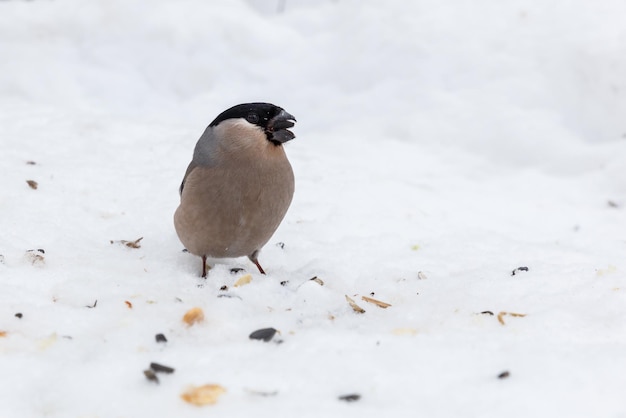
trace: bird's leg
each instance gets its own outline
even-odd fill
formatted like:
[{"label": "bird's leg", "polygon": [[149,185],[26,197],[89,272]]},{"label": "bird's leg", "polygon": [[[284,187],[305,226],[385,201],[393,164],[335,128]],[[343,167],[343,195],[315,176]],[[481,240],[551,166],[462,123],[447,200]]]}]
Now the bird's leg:
[{"label": "bird's leg", "polygon": [[208,256],[204,255],[202,257],[202,278],[206,278],[207,274],[207,265],[206,263],[207,257]]},{"label": "bird's leg", "polygon": [[253,259],[255,260],[251,260],[256,266],[260,272],[260,273],[264,275],[266,274],[262,267],[261,266],[257,259]]},{"label": "bird's leg", "polygon": [[260,251],[261,250],[257,250],[248,256],[248,257],[256,266],[261,274],[266,274],[264,270],[258,261],[258,255]]}]

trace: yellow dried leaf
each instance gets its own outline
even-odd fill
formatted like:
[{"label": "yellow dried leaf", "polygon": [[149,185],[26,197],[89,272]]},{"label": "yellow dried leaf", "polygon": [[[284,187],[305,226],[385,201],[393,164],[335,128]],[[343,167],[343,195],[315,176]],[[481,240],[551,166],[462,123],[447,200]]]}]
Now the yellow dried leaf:
[{"label": "yellow dried leaf", "polygon": [[345,297],[349,304],[355,312],[360,313],[365,313],[366,311],[364,309],[357,305],[353,299],[346,295],[345,296]]},{"label": "yellow dried leaf", "polygon": [[202,309],[198,307],[194,307],[185,313],[183,320],[186,324],[190,326],[195,324],[204,320],[204,314]]},{"label": "yellow dried leaf", "polygon": [[372,303],[380,307],[381,308],[385,309],[388,307],[392,306],[391,304],[387,303],[381,301],[370,297],[364,296],[362,296],[362,300],[363,300],[369,303]]},{"label": "yellow dried leaf", "polygon": [[417,335],[418,331],[416,329],[410,328],[397,328],[392,330],[392,334],[400,336],[407,335],[412,336]]},{"label": "yellow dried leaf", "polygon": [[219,385],[215,384],[208,384],[201,386],[192,386],[180,395],[183,400],[196,406],[211,405],[215,404],[220,396],[226,392],[226,389]]},{"label": "yellow dried leaf", "polygon": [[499,322],[503,325],[505,325],[505,323],[503,318],[506,314],[507,315],[514,317],[524,317],[527,315],[525,314],[516,313],[510,312],[502,311],[498,313],[497,318]]},{"label": "yellow dried leaf", "polygon": [[0,331],[0,337],[5,337],[7,336],[7,332],[5,331]]},{"label": "yellow dried leaf", "polygon": [[617,267],[613,265],[609,265],[606,269],[597,269],[596,271],[596,275],[600,277],[601,276],[602,276],[614,273],[617,271]]},{"label": "yellow dried leaf", "polygon": [[38,348],[43,351],[52,346],[56,342],[58,338],[56,333],[54,333],[38,341]]},{"label": "yellow dried leaf", "polygon": [[234,287],[240,287],[249,284],[252,280],[252,276],[251,274],[247,274],[241,277],[235,282]]}]

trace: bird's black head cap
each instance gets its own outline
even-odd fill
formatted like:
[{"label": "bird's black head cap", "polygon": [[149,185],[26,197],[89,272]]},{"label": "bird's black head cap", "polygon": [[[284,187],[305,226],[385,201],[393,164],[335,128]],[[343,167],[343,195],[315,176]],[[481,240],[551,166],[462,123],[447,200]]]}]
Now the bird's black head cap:
[{"label": "bird's black head cap", "polygon": [[259,103],[249,103],[236,105],[226,110],[217,116],[209,126],[212,127],[216,126],[223,121],[230,119],[244,119],[248,122],[263,129],[268,140],[276,145],[279,145],[296,137],[288,128],[293,127],[296,119],[282,108],[269,103]]}]

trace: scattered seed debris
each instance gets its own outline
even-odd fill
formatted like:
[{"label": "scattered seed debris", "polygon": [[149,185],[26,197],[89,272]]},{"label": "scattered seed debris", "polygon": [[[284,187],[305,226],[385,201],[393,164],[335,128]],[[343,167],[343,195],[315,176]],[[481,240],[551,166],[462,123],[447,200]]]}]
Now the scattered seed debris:
[{"label": "scattered seed debris", "polygon": [[480,312],[480,314],[485,315],[495,316],[493,315],[495,314],[491,311],[484,311]]},{"label": "scattered seed debris", "polygon": [[322,280],[316,276],[315,276],[312,278],[308,280],[318,283],[320,286],[324,286],[324,284],[323,280]]},{"label": "scattered seed debris", "polygon": [[390,304],[370,297],[364,296],[362,296],[362,300],[366,301],[366,302],[374,304],[379,307],[385,309],[393,305]]},{"label": "scattered seed debris", "polygon": [[157,363],[150,363],[150,368],[143,371],[144,376],[150,381],[159,384],[159,379],[156,373],[165,373],[169,374],[174,373],[174,369],[170,367]]},{"label": "scattered seed debris", "polygon": [[27,163],[25,164],[30,165],[36,165],[36,162],[31,160],[25,162]]},{"label": "scattered seed debris", "polygon": [[607,203],[609,207],[614,208],[619,208],[619,204],[611,200],[608,200]]},{"label": "scattered seed debris", "polygon": [[110,240],[111,245],[112,244],[116,243],[127,246],[127,247],[136,249],[141,248],[140,241],[144,238],[142,237],[139,238],[133,241],[121,240]]},{"label": "scattered seed debris", "polygon": [[222,291],[227,291],[229,290],[227,285],[222,285],[224,286],[221,286],[219,290]]},{"label": "scattered seed debris", "polygon": [[96,308],[97,304],[98,301],[96,299],[93,304],[94,305],[86,305],[85,307],[92,309],[92,308]]},{"label": "scattered seed debris", "polygon": [[233,267],[235,268],[231,268],[230,271],[231,274],[235,274],[239,273],[246,270],[246,269],[238,267]]},{"label": "scattered seed debris", "polygon": [[169,374],[173,373],[176,369],[157,363],[153,362],[151,363],[150,364],[150,369],[157,373],[164,373]]},{"label": "scattered seed debris", "polygon": [[345,297],[347,301],[354,311],[358,313],[365,313],[366,311],[362,308],[358,306],[354,300],[347,295],[345,295]]},{"label": "scattered seed debris", "polygon": [[608,265],[606,269],[596,269],[596,275],[599,276],[603,276],[609,274],[615,273],[617,271],[617,267],[613,265]]},{"label": "scattered seed debris", "polygon": [[45,262],[45,256],[44,258],[45,251],[42,249],[30,249],[32,250],[27,250],[25,255],[26,259],[30,261],[32,265],[40,264],[44,264]]},{"label": "scattered seed debris", "polygon": [[503,371],[496,377],[499,379],[504,379],[509,377],[510,376],[510,372],[508,371]]},{"label": "scattered seed debris", "polygon": [[132,310],[133,306],[132,303],[130,301],[126,301],[124,302],[130,310],[131,308]]},{"label": "scattered seed debris", "polygon": [[246,274],[241,277],[234,283],[234,287],[240,287],[249,284],[252,280],[252,275],[250,274]]},{"label": "scattered seed debris", "polygon": [[498,313],[497,318],[499,322],[503,325],[505,325],[505,323],[503,318],[506,314],[507,315],[514,317],[524,317],[527,315],[525,314],[516,313],[510,312],[502,311]]},{"label": "scattered seed debris", "polygon": [[218,295],[217,298],[234,298],[238,299],[243,300],[239,295],[236,295],[223,293]]},{"label": "scattered seed debris", "polygon": [[185,392],[180,395],[182,399],[187,402],[197,406],[212,405],[217,403],[219,397],[226,392],[226,389],[219,385],[215,384],[209,384],[201,386],[190,386]]},{"label": "scattered seed debris", "polygon": [[204,314],[202,309],[198,307],[194,307],[185,313],[183,320],[187,325],[191,326],[195,324],[204,320]]},{"label": "scattered seed debris", "polygon": [[32,180],[26,180],[26,181],[28,185],[31,189],[36,190],[38,189],[38,183],[36,181]]},{"label": "scattered seed debris", "polygon": [[189,251],[185,248],[183,248],[182,251],[184,253],[188,253]]},{"label": "scattered seed debris", "polygon": [[392,334],[399,336],[406,336],[404,335],[410,336],[414,336],[418,334],[417,330],[413,328],[396,328],[392,330]]},{"label": "scattered seed debris", "polygon": [[58,335],[55,333],[53,333],[48,336],[41,339],[37,341],[37,346],[39,350],[43,351],[49,348],[56,343],[58,339]]},{"label": "scattered seed debris", "polygon": [[285,245],[285,243],[283,242],[279,242],[275,245],[278,247],[282,249],[284,249]]},{"label": "scattered seed debris", "polygon": [[418,279],[421,280],[426,280],[427,278],[427,277],[424,272],[420,271],[418,273]]},{"label": "scattered seed debris", "polygon": [[5,263],[5,259],[4,255],[0,254],[0,264],[4,264]]},{"label": "scattered seed debris", "polygon": [[350,394],[339,396],[338,399],[347,402],[354,402],[360,400],[361,396],[362,395],[358,394],[354,393],[355,394]]},{"label": "scattered seed debris", "polygon": [[280,284],[281,286],[285,286],[290,282],[287,280],[283,280],[285,281],[281,281]]},{"label": "scattered seed debris", "polygon": [[156,374],[153,370],[149,369],[147,369],[143,371],[144,375],[148,380],[158,384],[160,383],[158,378]]},{"label": "scattered seed debris", "polygon": [[155,335],[155,339],[157,343],[165,343],[168,341],[164,334],[160,333]]},{"label": "scattered seed debris", "polygon": [[16,313],[15,316],[16,317],[20,319],[23,318],[23,314],[21,313]]},{"label": "scattered seed debris", "polygon": [[511,276],[515,276],[518,271],[520,272],[524,271],[525,272],[529,271],[529,268],[524,266],[522,266],[517,268],[513,270],[512,271]]},{"label": "scattered seed debris", "polygon": [[277,332],[277,330],[273,328],[263,328],[265,329],[260,329],[253,332],[249,335],[249,339],[258,340],[262,340],[265,342],[269,342],[274,337]]},{"label": "scattered seed debris", "polygon": [[251,395],[265,397],[270,397],[277,396],[279,392],[277,390],[275,391],[262,391],[249,389],[245,389],[245,391],[249,393]]}]

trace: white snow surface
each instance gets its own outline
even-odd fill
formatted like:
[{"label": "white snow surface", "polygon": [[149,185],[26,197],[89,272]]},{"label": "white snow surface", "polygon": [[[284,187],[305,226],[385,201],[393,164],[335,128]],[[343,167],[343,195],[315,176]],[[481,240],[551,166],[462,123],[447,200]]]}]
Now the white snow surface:
[{"label": "white snow surface", "polygon": [[[340,417],[557,417],[626,417],[626,30],[624,1],[368,1],[41,0],[0,2],[0,290],[0,417]],[[217,114],[235,104],[253,101],[274,102],[297,117],[296,138],[285,146],[296,175],[296,195],[284,222],[259,256],[268,276],[261,276],[247,259],[213,260],[208,279],[200,279],[200,258],[183,252],[172,223],[180,183],[198,137]],[[193,406],[179,397],[191,385],[217,384],[227,389],[215,405]],[[143,372],[153,361],[175,368],[173,375],[159,374],[160,385],[146,379]],[[270,343],[248,339],[249,333],[270,326],[281,332]],[[204,310],[205,321],[188,327],[181,318],[193,306]],[[372,296],[393,306],[383,309],[360,298]],[[355,313],[344,297],[350,296],[367,312]],[[110,241],[140,239],[140,249]],[[253,276],[249,285],[233,287],[246,272]],[[360,394],[355,402],[340,401],[339,396]],[[166,335],[167,344],[154,341],[157,333]],[[36,191],[25,180],[37,181]]]}]

